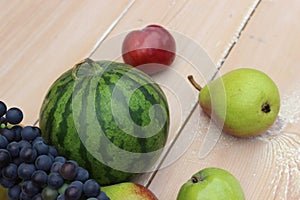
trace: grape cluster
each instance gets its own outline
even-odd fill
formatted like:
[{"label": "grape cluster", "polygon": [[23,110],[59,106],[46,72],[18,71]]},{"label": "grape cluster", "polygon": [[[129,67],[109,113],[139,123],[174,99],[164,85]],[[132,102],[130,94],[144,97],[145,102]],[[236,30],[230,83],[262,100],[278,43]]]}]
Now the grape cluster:
[{"label": "grape cluster", "polygon": [[85,169],[79,166],[75,160],[68,160],[64,157],[59,155],[55,147],[47,144],[41,136],[41,131],[38,127],[32,126],[27,126],[23,127],[19,125],[23,118],[23,114],[21,110],[15,107],[7,110],[6,104],[0,101],[0,183],[3,187],[8,188],[8,197],[12,200],[56,200],[75,200],[80,199],[97,200],[109,200],[105,193],[100,189],[100,185],[94,180],[89,178],[89,172]]}]

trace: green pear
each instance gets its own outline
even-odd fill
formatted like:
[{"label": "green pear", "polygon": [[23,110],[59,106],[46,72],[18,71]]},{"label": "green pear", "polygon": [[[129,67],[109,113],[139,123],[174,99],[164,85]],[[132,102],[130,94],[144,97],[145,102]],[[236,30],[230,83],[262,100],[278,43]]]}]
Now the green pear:
[{"label": "green pear", "polygon": [[102,187],[101,186],[101,190],[105,192],[108,197],[112,200],[158,200],[158,198],[147,188],[142,185],[136,183],[130,182],[123,182],[125,183],[121,183],[113,185]]},{"label": "green pear", "polygon": [[192,176],[186,183],[182,185],[177,196],[177,200],[243,200],[245,199],[243,190],[239,182],[232,174],[227,171],[223,169],[217,168],[205,168],[200,171]]},{"label": "green pear", "polygon": [[263,72],[255,69],[247,68],[239,68],[225,74],[219,78],[212,81],[202,88],[196,83],[192,76],[188,77],[191,82],[199,91],[199,101],[200,105],[205,112],[214,119],[215,122],[226,132],[232,135],[240,137],[247,137],[259,135],[268,129],[276,120],[280,107],[280,97],[278,89],[276,85],[270,77]]}]

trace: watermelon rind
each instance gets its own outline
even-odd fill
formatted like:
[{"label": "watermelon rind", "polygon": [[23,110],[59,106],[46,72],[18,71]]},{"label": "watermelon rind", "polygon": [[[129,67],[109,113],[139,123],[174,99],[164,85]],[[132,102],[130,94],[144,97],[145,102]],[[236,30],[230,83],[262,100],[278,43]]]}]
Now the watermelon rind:
[{"label": "watermelon rind", "polygon": [[169,129],[169,110],[166,97],[160,86],[153,81],[150,77],[141,71],[123,63],[108,61],[94,61],[90,59],[86,59],[61,75],[50,87],[45,97],[40,110],[39,123],[43,136],[48,143],[57,147],[59,153],[67,158],[77,161],[79,165],[89,170],[90,175],[102,185],[108,185],[130,180],[133,176],[149,171],[158,159],[167,141]]}]

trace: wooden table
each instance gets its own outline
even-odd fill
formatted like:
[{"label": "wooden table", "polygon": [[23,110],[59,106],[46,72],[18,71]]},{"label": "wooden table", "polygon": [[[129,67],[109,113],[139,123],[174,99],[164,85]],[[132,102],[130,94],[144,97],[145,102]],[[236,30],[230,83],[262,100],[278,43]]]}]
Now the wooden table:
[{"label": "wooden table", "polygon": [[[20,107],[25,114],[24,124],[34,124],[38,119],[38,113],[44,96],[52,82],[63,72],[85,57],[102,58],[102,51],[105,45],[122,37],[128,31],[141,28],[151,23],[160,24],[200,49],[204,49],[215,67],[202,74],[202,84],[211,79],[216,71],[220,75],[239,67],[255,68],[265,72],[277,83],[281,96],[281,110],[278,119],[270,130],[261,136],[250,139],[237,139],[223,133],[219,139],[206,156],[199,157],[199,153],[208,129],[214,129],[209,120],[196,105],[197,91],[184,93],[179,82],[173,82],[175,90],[186,98],[187,104],[182,105],[182,110],[177,111],[171,105],[171,130],[168,144],[172,144],[166,158],[162,168],[152,173],[147,173],[136,181],[147,186],[162,200],[175,199],[180,186],[194,173],[205,167],[221,167],[233,173],[240,181],[248,200],[278,199],[295,200],[300,198],[300,138],[299,107],[300,87],[298,83],[299,70],[300,44],[299,36],[300,0],[180,0],[145,1],[125,0],[121,1],[113,0],[40,1],[2,0],[0,4],[0,86],[0,99],[6,102],[9,107],[14,106]],[[173,67],[182,77],[193,72],[182,59],[176,59]],[[169,99],[173,99],[172,93],[167,93]],[[187,47],[184,56],[194,55],[188,53]],[[153,77],[158,80],[162,77]],[[171,104],[177,102],[170,100]]]}]

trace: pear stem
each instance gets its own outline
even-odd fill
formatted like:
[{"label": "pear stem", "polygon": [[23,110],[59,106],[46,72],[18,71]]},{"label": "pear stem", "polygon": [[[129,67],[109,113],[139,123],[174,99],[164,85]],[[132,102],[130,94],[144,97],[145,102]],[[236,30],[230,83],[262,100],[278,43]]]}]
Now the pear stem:
[{"label": "pear stem", "polygon": [[188,79],[190,82],[195,88],[196,89],[199,91],[201,91],[202,87],[196,82],[192,75],[190,75],[189,74]]}]

